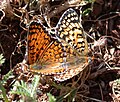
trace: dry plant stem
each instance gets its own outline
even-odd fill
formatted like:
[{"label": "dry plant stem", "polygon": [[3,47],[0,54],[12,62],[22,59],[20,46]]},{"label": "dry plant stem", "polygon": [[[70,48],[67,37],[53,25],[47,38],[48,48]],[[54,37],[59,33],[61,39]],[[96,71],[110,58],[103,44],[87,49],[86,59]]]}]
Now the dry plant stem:
[{"label": "dry plant stem", "polygon": [[[116,13],[117,15],[104,19],[100,19],[103,21],[108,20],[114,18],[118,16],[120,16],[120,12],[112,12],[108,13],[111,14]],[[106,14],[102,15],[95,20],[98,20],[103,17],[108,15],[109,14]]]},{"label": "dry plant stem", "polygon": [[120,16],[119,14],[120,14],[120,13],[116,13],[118,14],[117,15],[107,18],[103,19],[99,19],[102,17],[108,14],[103,15],[99,17],[95,20],[83,20],[86,21],[91,21],[95,22],[100,21],[104,21],[115,18],[116,17]]},{"label": "dry plant stem", "polygon": [[104,68],[103,69],[97,70],[98,71],[93,73],[87,78],[89,79],[93,79],[105,72],[108,71],[118,71],[116,72],[120,71],[120,69],[118,68],[113,69],[109,68],[108,69]]},{"label": "dry plant stem", "polygon": [[5,16],[5,12],[1,9],[0,10],[3,14],[0,20],[1,23],[2,20]]},{"label": "dry plant stem", "polygon": [[6,0],[7,4],[9,10],[12,10],[12,8],[10,4],[10,0]]},{"label": "dry plant stem", "polygon": [[2,51],[3,55],[5,55],[4,49],[3,48],[0,42],[0,47]]},{"label": "dry plant stem", "polygon": [[77,6],[80,2],[80,0],[75,0],[73,1],[71,2],[73,3],[69,3],[67,0],[64,4],[61,5],[63,6],[60,6],[53,11],[48,14],[47,17],[49,18],[53,17],[57,14],[64,10],[65,10],[70,7],[74,7],[75,6],[76,8],[76,4]]},{"label": "dry plant stem", "polygon": [[14,42],[16,42],[14,41],[16,40],[11,37],[5,34],[4,35],[5,37]]},{"label": "dry plant stem", "polygon": [[10,56],[10,69],[12,69],[12,58],[16,50],[19,43],[20,42],[18,42],[14,50]]},{"label": "dry plant stem", "polygon": [[[80,74],[80,76],[77,81],[73,84],[72,85],[73,88],[78,82],[81,78],[83,73],[82,71]],[[82,84],[82,83],[81,82],[81,84]],[[81,86],[81,85],[80,84],[80,86]]]},{"label": "dry plant stem", "polygon": [[106,26],[104,27],[106,27],[105,31],[105,35],[109,34],[108,33],[108,20],[106,20]]},{"label": "dry plant stem", "polygon": [[103,102],[104,98],[103,97],[103,93],[101,85],[98,83],[98,84],[100,88],[100,90],[102,101]]},{"label": "dry plant stem", "polygon": [[0,23],[0,26],[5,26],[7,28],[1,29],[0,30],[1,32],[7,30],[8,30],[8,26],[6,25],[4,25]]},{"label": "dry plant stem", "polygon": [[112,32],[112,30],[114,26],[114,20],[110,19],[109,22],[109,27],[110,35]]},{"label": "dry plant stem", "polygon": [[102,54],[102,52],[100,46],[98,46],[101,56]]},{"label": "dry plant stem", "polygon": [[116,38],[112,36],[101,36],[104,37],[108,37],[109,39],[109,37],[118,41],[119,43],[120,41],[120,39]]},{"label": "dry plant stem", "polygon": [[99,75],[105,72],[107,69],[103,68],[104,69],[97,70],[97,72],[91,74],[88,78],[89,79],[93,79],[97,77]]},{"label": "dry plant stem", "polygon": [[10,0],[6,0],[7,4],[7,8],[6,9],[10,16],[11,15],[12,17],[13,14],[13,12],[12,14],[13,10],[10,4]]},{"label": "dry plant stem", "polygon": [[84,31],[85,34],[90,38],[95,41],[97,41],[95,39]]},{"label": "dry plant stem", "polygon": [[81,79],[81,83],[78,88],[79,89],[85,82],[87,78],[88,80],[88,78],[90,74],[90,70],[91,70],[87,65],[87,69],[85,71],[84,69],[82,75]]},{"label": "dry plant stem", "polygon": [[108,68],[111,69],[112,69],[106,61],[104,61]]},{"label": "dry plant stem", "polygon": [[85,96],[84,96],[81,94],[78,95],[81,97],[83,97],[87,99],[92,100],[96,102],[107,102],[105,101],[104,101],[93,98]]},{"label": "dry plant stem", "polygon": [[115,89],[114,91],[115,88],[112,82],[112,90],[113,94],[118,101],[119,99],[115,93]]},{"label": "dry plant stem", "polygon": [[20,26],[23,30],[27,31],[29,29],[24,28],[22,25],[23,20],[22,20],[19,25],[20,25]]},{"label": "dry plant stem", "polygon": [[24,7],[18,10],[18,9],[15,8],[13,9],[21,13],[23,15],[20,16],[16,14],[13,12],[12,12],[14,16],[18,17],[19,19],[20,17],[20,21],[21,21],[19,25],[20,25],[20,27],[24,29],[26,31],[28,30],[22,26],[22,22],[23,23],[27,25],[29,22],[29,14],[27,10],[26,9],[27,5],[24,6]]},{"label": "dry plant stem", "polygon": [[[22,17],[14,13],[15,12],[12,12],[14,16],[18,17],[18,18],[22,19]],[[15,10],[19,12],[21,11],[19,10],[15,8],[14,7],[13,11]],[[22,15],[23,17],[23,12]]]},{"label": "dry plant stem", "polygon": [[15,48],[10,57],[10,69],[12,69],[12,57],[14,54],[16,47]]}]

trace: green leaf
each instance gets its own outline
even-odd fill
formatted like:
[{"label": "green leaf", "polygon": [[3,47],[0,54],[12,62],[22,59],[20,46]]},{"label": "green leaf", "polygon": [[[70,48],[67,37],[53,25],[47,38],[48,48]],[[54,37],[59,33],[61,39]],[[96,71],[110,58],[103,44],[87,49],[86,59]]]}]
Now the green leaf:
[{"label": "green leaf", "polygon": [[75,97],[77,90],[78,89],[74,89],[69,92],[58,97],[57,96],[56,102],[63,102],[63,100],[67,98],[68,100],[68,102],[72,102]]},{"label": "green leaf", "polygon": [[17,80],[13,86],[16,87],[16,90],[11,90],[10,93],[12,94],[16,94],[24,96],[26,96],[30,97],[30,93],[28,88],[25,82],[24,83],[22,79],[20,82],[22,83],[20,84]]},{"label": "green leaf", "polygon": [[[72,102],[75,98],[76,92],[77,94],[77,89],[73,89],[72,91],[68,93],[68,98],[69,102]],[[67,95],[66,94],[66,96],[67,96]]]},{"label": "green leaf", "polygon": [[57,96],[56,102],[63,102],[64,96],[67,94],[64,94],[62,95],[58,97]]},{"label": "green leaf", "polygon": [[4,58],[3,54],[0,54],[0,65],[1,65],[5,62],[5,58]]},{"label": "green leaf", "polygon": [[5,102],[8,102],[8,97],[7,99],[6,91],[1,82],[0,80],[0,90],[2,91],[2,95],[4,99]]},{"label": "green leaf", "polygon": [[[49,102],[56,102],[56,98],[52,95],[49,93],[47,93],[48,99],[49,97]],[[58,101],[57,100],[57,102],[58,102]]]},{"label": "green leaf", "polygon": [[84,10],[83,13],[84,16],[88,16],[89,14],[92,10],[91,8],[88,8]]},{"label": "green leaf", "polygon": [[11,93],[12,94],[16,94],[21,95],[24,101],[27,100],[29,102],[31,101],[29,100],[33,100],[30,102],[36,102],[36,96],[35,98],[36,94],[36,90],[39,83],[39,81],[40,77],[37,75],[35,75],[33,79],[32,83],[27,83],[22,80],[20,82],[18,81],[17,80],[13,86],[15,87],[13,89],[15,88],[16,90],[11,90],[10,94]]},{"label": "green leaf", "polygon": [[5,84],[7,81],[8,80],[11,78],[14,78],[13,73],[14,72],[10,71],[5,75],[4,74],[3,80],[0,82],[3,84]]},{"label": "green leaf", "polygon": [[35,92],[36,94],[36,89],[39,83],[40,77],[39,75],[35,75],[32,83],[31,93],[31,97],[34,97]]}]

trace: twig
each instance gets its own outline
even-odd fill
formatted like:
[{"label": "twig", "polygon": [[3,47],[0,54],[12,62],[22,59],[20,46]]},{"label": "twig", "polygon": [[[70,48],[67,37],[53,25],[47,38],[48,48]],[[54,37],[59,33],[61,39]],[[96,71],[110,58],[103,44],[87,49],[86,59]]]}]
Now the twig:
[{"label": "twig", "polygon": [[81,5],[78,3],[82,2],[79,0],[75,0],[71,2],[67,1],[63,4],[57,8],[53,11],[49,13],[48,13],[47,17],[50,18],[64,10],[65,10],[70,7],[76,7],[76,5],[80,5],[79,6]]},{"label": "twig", "polygon": [[81,94],[79,94],[79,96],[92,100],[96,101],[97,102],[107,102],[105,101],[104,101],[93,98],[85,96],[84,96]]},{"label": "twig", "polygon": [[0,47],[2,51],[3,55],[5,55],[4,49],[3,48],[0,42]]},{"label": "twig", "polygon": [[119,16],[120,12],[116,12],[117,15],[115,15],[111,17],[103,19],[99,19],[102,18],[102,17],[107,15],[109,14],[105,14],[99,17],[95,20],[83,20],[86,21],[90,21],[91,23],[91,21],[95,22],[100,21],[104,21],[115,18],[115,17],[120,16],[120,14]]},{"label": "twig", "polygon": [[103,93],[101,85],[98,83],[98,84],[100,88],[100,90],[102,101],[103,102],[104,98],[103,97]]}]

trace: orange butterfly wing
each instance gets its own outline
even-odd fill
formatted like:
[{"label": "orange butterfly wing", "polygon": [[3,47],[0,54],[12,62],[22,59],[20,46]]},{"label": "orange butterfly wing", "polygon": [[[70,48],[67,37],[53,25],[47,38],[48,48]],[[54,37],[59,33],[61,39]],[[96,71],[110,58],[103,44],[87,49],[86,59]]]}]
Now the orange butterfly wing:
[{"label": "orange butterfly wing", "polygon": [[34,21],[30,23],[28,35],[27,39],[28,41],[28,62],[30,71],[37,72],[37,73],[46,74],[46,75],[60,73],[65,71],[66,70],[65,57],[66,56],[64,56],[66,52],[64,50],[61,43],[56,40],[58,39],[56,39],[47,33],[47,32],[44,26],[38,21]]}]

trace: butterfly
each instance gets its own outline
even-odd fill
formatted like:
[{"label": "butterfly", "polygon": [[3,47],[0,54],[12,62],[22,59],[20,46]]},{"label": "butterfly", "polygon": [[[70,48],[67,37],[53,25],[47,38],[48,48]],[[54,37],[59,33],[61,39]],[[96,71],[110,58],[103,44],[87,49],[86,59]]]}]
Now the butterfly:
[{"label": "butterfly", "polygon": [[86,36],[84,33],[82,26],[80,22],[79,17],[75,10],[74,10],[71,8],[70,8],[64,12],[55,28],[54,34],[52,31],[48,31],[46,28],[39,20],[33,21],[30,23],[28,33],[27,39],[28,45],[27,44],[28,50],[28,59],[29,69],[30,71],[46,75],[53,75],[55,80],[60,81],[64,81],[71,78],[76,75],[80,73],[85,67],[88,63],[88,54],[87,56],[88,50],[88,46],[86,38]]}]

